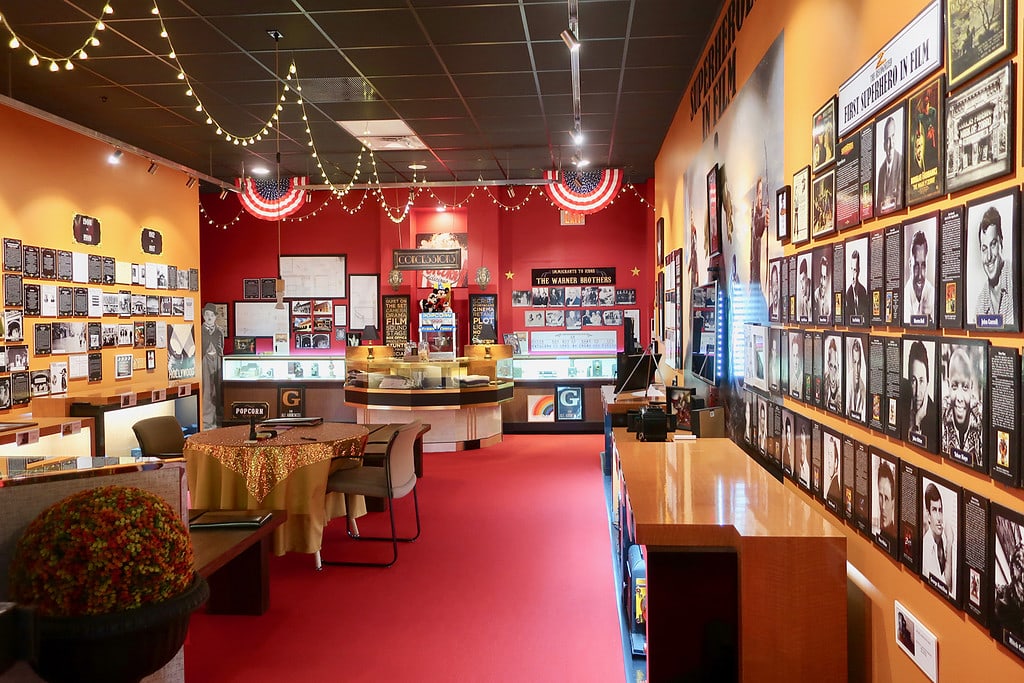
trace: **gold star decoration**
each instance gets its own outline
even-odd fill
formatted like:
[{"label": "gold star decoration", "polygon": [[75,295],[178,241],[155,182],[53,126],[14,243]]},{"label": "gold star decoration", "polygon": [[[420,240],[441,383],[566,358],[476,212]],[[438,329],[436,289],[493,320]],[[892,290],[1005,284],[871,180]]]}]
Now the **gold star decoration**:
[{"label": "gold star decoration", "polygon": [[638,267],[634,267],[631,272],[634,277],[638,277],[640,273],[640,269]]},{"label": "gold star decoration", "polygon": [[505,274],[506,279],[509,280],[513,280],[514,276],[514,272],[508,270]]}]

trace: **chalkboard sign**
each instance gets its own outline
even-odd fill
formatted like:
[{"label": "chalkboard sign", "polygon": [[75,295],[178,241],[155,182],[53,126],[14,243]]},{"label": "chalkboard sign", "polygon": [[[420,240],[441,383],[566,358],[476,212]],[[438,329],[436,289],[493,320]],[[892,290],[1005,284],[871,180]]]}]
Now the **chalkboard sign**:
[{"label": "chalkboard sign", "polygon": [[401,358],[405,354],[406,345],[409,341],[409,333],[410,299],[409,295],[386,295],[382,297],[384,330],[383,339],[384,344],[393,348],[397,357]]}]

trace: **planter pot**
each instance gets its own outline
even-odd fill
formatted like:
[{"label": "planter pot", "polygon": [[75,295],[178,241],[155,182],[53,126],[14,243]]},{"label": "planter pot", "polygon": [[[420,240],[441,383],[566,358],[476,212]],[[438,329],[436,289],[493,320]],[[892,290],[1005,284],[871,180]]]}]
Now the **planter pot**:
[{"label": "planter pot", "polygon": [[51,683],[70,683],[88,681],[102,681],[106,683],[134,683],[164,666],[180,649],[186,637],[191,613],[203,604],[210,594],[206,580],[197,575],[190,587],[179,595],[166,601],[116,613],[74,617],[55,617],[39,616],[30,608],[22,609],[22,655],[40,677]]}]

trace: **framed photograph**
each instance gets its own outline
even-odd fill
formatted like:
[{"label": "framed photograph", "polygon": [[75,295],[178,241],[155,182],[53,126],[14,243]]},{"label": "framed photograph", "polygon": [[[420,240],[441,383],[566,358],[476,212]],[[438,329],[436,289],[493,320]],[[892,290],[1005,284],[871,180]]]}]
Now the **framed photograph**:
[{"label": "framed photograph", "polygon": [[512,307],[527,307],[532,305],[532,290],[512,290]]},{"label": "framed photograph", "polygon": [[781,257],[769,261],[768,315],[769,322],[781,322],[781,312],[783,304],[781,296],[781,273],[784,266],[784,261]]},{"label": "framed photograph", "polygon": [[709,256],[713,257],[721,253],[721,207],[719,199],[719,167],[716,162],[708,173],[706,179],[709,228]]},{"label": "framed photograph", "polygon": [[797,330],[790,329],[788,336],[789,355],[788,364],[788,392],[790,397],[799,400],[803,400],[804,368],[803,358],[804,354],[803,343],[803,333]]},{"label": "framed photograph", "polygon": [[871,304],[867,287],[870,270],[869,235],[864,235],[845,241],[845,260],[846,282],[844,297],[844,311],[846,325],[853,327],[867,327],[870,323]]},{"label": "framed photograph", "polygon": [[822,428],[823,497],[826,508],[842,519],[843,515],[843,474],[841,464],[841,435],[829,429]]},{"label": "framed photograph", "polygon": [[814,269],[813,251],[808,250],[797,255],[796,314],[796,323],[809,325],[816,322],[816,315],[812,297]]},{"label": "framed photograph", "polygon": [[849,419],[866,425],[869,412],[867,384],[867,334],[848,333],[843,337],[845,369],[844,374],[845,398],[844,402],[846,415]]},{"label": "framed photograph", "polygon": [[[810,491],[811,479],[811,464],[812,456],[810,419],[798,413],[793,413],[794,445],[795,449],[792,478],[804,491]],[[789,411],[784,411],[784,415]]]},{"label": "framed photograph", "polygon": [[935,329],[939,312],[936,294],[936,284],[939,280],[938,211],[927,215],[903,222],[903,244],[902,275],[903,289],[901,297],[902,311],[902,325],[907,328]]},{"label": "framed photograph", "polygon": [[811,237],[816,238],[831,234],[835,231],[835,173],[833,169],[815,177],[812,183],[811,198]]},{"label": "framed photograph", "polygon": [[146,371],[154,371],[156,368],[156,351],[152,349],[146,349]]},{"label": "framed photograph", "polygon": [[763,393],[768,393],[767,363],[768,341],[768,327],[761,325],[747,323],[746,328],[746,370],[744,376],[744,382],[747,387]]},{"label": "framed photograph", "polygon": [[823,406],[827,411],[839,415],[843,415],[845,406],[844,395],[844,344],[842,332],[829,332],[823,336],[824,353],[823,390],[822,388]]},{"label": "framed photograph", "polygon": [[255,353],[256,342],[256,338],[251,336],[245,336],[241,337],[237,336],[233,338],[233,354],[245,354],[250,355]]},{"label": "framed photograph", "polygon": [[926,471],[920,470],[920,543],[921,555],[920,576],[927,584],[955,606],[960,607],[961,603],[960,579],[962,540],[961,510],[962,490],[957,486]]},{"label": "framed photograph", "polygon": [[954,89],[981,72],[988,66],[1011,54],[1015,48],[1015,2],[1008,0],[997,0],[980,5],[970,0],[947,0],[944,4],[946,37],[946,63],[949,76],[949,89]]},{"label": "framed photograph", "polygon": [[1014,70],[1011,62],[948,97],[946,101],[946,192],[955,192],[1010,173],[1013,167],[1015,139],[1014,132]]},{"label": "framed photograph", "polygon": [[940,437],[940,453],[945,457],[982,473],[988,473],[986,441],[988,429],[988,412],[986,402],[988,394],[988,341],[983,339],[958,338],[944,338],[941,344],[940,387],[941,402]]},{"label": "framed photograph", "polygon": [[776,237],[779,242],[786,242],[790,240],[790,229],[791,201],[792,189],[790,185],[786,185],[776,190],[776,202],[775,206],[776,220]]},{"label": "framed photograph", "polygon": [[939,362],[938,345],[934,339],[918,337],[904,336],[902,340],[902,386],[899,393],[903,400],[902,415],[902,437],[906,442],[933,453],[938,453],[937,369]]},{"label": "framed photograph", "polygon": [[836,99],[833,95],[819,110],[814,113],[812,121],[812,171],[816,173],[832,164],[836,158]]},{"label": "framed photograph", "polygon": [[1020,265],[1015,256],[1019,246],[1019,191],[1017,187],[1012,188],[968,202],[965,221],[966,260],[965,275],[966,318],[965,322],[967,329],[1006,332],[1020,331]]},{"label": "framed photograph", "polygon": [[810,198],[811,176],[810,166],[806,166],[793,174],[792,192],[791,197],[792,243],[797,245],[810,241]]},{"label": "framed photograph", "polygon": [[870,497],[871,503],[871,536],[875,544],[892,557],[898,557],[897,535],[899,515],[899,492],[896,485],[899,468],[899,460],[893,456],[877,449],[870,448],[870,479],[872,490]]},{"label": "framed photograph", "polygon": [[664,217],[658,217],[656,224],[656,233],[655,237],[656,241],[656,249],[657,267],[664,267],[665,248],[665,221]]},{"label": "framed photograph", "polygon": [[1024,659],[1024,584],[1024,514],[992,502],[991,507],[991,533],[990,552],[992,613],[990,626],[993,637],[1019,657]]},{"label": "framed photograph", "polygon": [[582,385],[555,385],[555,421],[584,421],[584,390]]},{"label": "framed photograph", "polygon": [[379,274],[351,274],[348,280],[349,316],[349,322],[348,326],[350,330],[362,330],[369,325],[380,328],[378,310],[379,288]]},{"label": "framed photograph", "polygon": [[882,216],[896,212],[905,206],[906,163],[905,165],[906,113],[905,104],[901,103],[877,117],[874,123],[874,150],[876,183],[874,188],[875,216]]},{"label": "framed photograph", "polygon": [[908,101],[908,109],[906,138],[909,142],[909,162],[906,191],[907,205],[912,206],[943,195],[945,186],[945,177],[943,159],[945,151],[945,125],[943,113],[943,80],[940,76],[910,97]]},{"label": "framed photograph", "polygon": [[115,356],[115,379],[125,379],[133,377],[133,354],[119,354]]},{"label": "framed photograph", "polygon": [[833,250],[832,245],[824,245],[813,250],[812,263],[813,267],[814,287],[813,295],[814,321],[817,325],[831,326],[833,322],[833,289],[832,285],[833,271]]}]

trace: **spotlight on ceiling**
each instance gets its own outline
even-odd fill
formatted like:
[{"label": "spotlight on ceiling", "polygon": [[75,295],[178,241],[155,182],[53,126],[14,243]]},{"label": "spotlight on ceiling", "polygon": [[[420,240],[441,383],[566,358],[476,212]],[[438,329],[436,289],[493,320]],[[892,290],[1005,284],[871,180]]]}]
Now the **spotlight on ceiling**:
[{"label": "spotlight on ceiling", "polygon": [[155,174],[159,168],[157,163],[155,162],[151,162],[147,170],[147,173],[151,175]]},{"label": "spotlight on ceiling", "polygon": [[186,188],[190,188],[194,187],[197,181],[198,180],[194,177],[190,176],[186,182]]},{"label": "spotlight on ceiling", "polygon": [[408,169],[416,171],[420,170],[424,170],[428,167],[424,164],[418,163],[409,164]]},{"label": "spotlight on ceiling", "polygon": [[264,176],[269,174],[270,172],[269,168],[262,166],[256,166],[250,169],[250,173],[253,175]]},{"label": "spotlight on ceiling", "polygon": [[121,159],[123,155],[123,151],[119,149],[115,149],[108,157],[108,162],[115,165],[120,163]]},{"label": "spotlight on ceiling", "polygon": [[227,196],[229,191],[226,189],[222,189],[219,196],[219,199],[223,201]]},{"label": "spotlight on ceiling", "polygon": [[579,50],[581,43],[571,29],[565,29],[560,34],[562,39],[568,47],[570,51],[575,51]]}]

